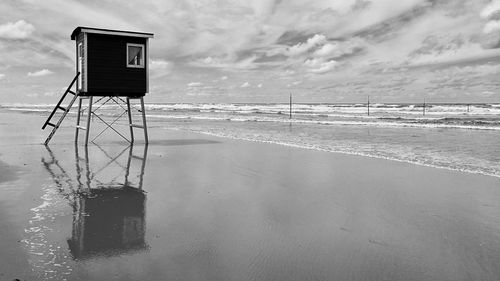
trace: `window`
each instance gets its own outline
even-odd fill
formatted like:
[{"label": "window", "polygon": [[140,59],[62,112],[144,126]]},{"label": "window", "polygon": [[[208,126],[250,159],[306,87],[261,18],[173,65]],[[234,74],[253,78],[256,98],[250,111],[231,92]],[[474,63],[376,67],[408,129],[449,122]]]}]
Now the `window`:
[{"label": "window", "polygon": [[138,68],[144,68],[144,45],[140,44],[134,44],[128,43],[127,46],[127,67]]}]

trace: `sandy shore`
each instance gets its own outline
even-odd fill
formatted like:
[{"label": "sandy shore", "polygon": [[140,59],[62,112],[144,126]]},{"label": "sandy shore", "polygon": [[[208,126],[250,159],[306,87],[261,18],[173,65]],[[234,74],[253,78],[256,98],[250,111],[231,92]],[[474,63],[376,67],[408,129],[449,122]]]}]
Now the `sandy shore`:
[{"label": "sandy shore", "polygon": [[150,146],[135,145],[132,149],[123,143],[105,140],[86,149],[73,146],[73,131],[69,125],[58,132],[49,150],[42,145],[45,133],[40,130],[42,119],[36,115],[0,112],[0,245],[1,249],[0,280],[207,280],[500,280],[500,179],[391,161],[315,151],[270,144],[232,140],[184,132],[151,128]]}]

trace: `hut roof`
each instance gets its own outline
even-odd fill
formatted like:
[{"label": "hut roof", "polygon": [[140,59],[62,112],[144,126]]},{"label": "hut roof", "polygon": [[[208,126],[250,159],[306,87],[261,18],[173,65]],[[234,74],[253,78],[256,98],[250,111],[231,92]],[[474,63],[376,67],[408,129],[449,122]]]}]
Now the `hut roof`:
[{"label": "hut roof", "polygon": [[118,30],[104,29],[96,28],[84,27],[80,26],[76,28],[75,28],[71,35],[71,40],[75,40],[77,34],[82,33],[80,32],[89,33],[104,34],[108,35],[125,36],[133,37],[152,38],[154,37],[154,34],[152,33],[135,32],[129,31]]}]

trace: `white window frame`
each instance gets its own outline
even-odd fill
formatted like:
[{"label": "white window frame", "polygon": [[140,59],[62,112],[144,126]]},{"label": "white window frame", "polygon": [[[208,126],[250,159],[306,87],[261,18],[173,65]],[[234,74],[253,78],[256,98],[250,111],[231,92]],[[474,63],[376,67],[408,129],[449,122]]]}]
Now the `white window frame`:
[{"label": "white window frame", "polygon": [[81,42],[77,44],[77,72],[80,72],[80,74],[77,81],[77,90],[79,91],[83,90],[83,80],[82,78],[84,74],[82,73],[83,69],[83,61],[84,57],[83,48],[83,42]]},{"label": "white window frame", "polygon": [[[127,43],[126,46],[126,66],[129,68],[144,68],[145,66],[145,55],[144,57],[145,49],[145,45],[143,44]],[[129,64],[129,47],[140,47],[141,49],[141,59],[142,57],[141,64],[139,65],[133,65]]]}]

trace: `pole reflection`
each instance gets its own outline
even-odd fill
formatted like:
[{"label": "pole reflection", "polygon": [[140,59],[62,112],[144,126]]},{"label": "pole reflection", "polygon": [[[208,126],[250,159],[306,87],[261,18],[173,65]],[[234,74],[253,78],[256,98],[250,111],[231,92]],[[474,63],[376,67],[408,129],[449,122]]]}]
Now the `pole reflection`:
[{"label": "pole reflection", "polygon": [[[75,174],[71,173],[55,156],[53,152],[48,148],[51,160],[42,159],[43,164],[52,176],[60,193],[68,200],[73,210],[73,218],[71,238],[67,239],[70,252],[74,259],[86,259],[101,256],[113,256],[147,250],[148,246],[145,240],[146,223],[145,219],[146,195],[142,190],[148,147],[147,145],[143,146],[142,155],[135,154],[133,144],[116,153],[116,148],[111,147],[105,148],[97,145],[87,147],[75,145]],[[140,150],[141,146],[135,149]]]}]

